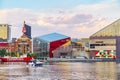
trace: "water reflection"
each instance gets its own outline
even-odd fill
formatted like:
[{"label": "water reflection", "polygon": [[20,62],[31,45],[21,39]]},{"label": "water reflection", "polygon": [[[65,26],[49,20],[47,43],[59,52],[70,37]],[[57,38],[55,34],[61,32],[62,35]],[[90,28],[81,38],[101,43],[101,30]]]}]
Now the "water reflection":
[{"label": "water reflection", "polygon": [[73,62],[56,62],[52,63],[48,63],[47,65],[43,65],[43,67],[30,67],[25,63],[8,63],[0,64],[0,80],[120,80],[120,69],[119,71],[120,67],[120,64],[117,64],[113,62],[103,62],[89,63]]},{"label": "water reflection", "polygon": [[117,80],[120,80],[120,63],[117,63],[117,73],[116,71],[117,75]]},{"label": "water reflection", "polygon": [[117,73],[116,75],[117,70],[116,63],[112,62],[106,62],[102,63],[98,62],[99,63],[95,63],[95,69],[96,75],[95,75],[97,80],[117,80]]}]

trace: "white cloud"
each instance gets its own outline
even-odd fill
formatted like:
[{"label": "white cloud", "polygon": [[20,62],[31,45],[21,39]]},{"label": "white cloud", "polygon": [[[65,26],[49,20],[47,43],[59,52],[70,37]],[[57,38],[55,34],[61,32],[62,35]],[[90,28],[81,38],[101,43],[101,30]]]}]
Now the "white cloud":
[{"label": "white cloud", "polygon": [[119,7],[120,7],[119,3],[115,0],[104,0],[103,2],[95,4],[81,5],[75,7],[71,9],[66,10],[60,9],[53,9],[49,11],[43,11],[45,12],[40,11],[36,11],[28,9],[21,9],[17,8],[13,9],[8,9],[0,10],[0,23],[7,23],[12,25],[11,27],[12,33],[12,37],[20,37],[22,34],[22,29],[24,20],[25,20],[27,24],[32,26],[32,32],[33,36],[36,36],[53,32],[59,32],[66,35],[70,36],[74,38],[77,38],[88,37],[97,31],[101,29],[112,22],[120,17],[120,12]]},{"label": "white cloud", "polygon": [[106,17],[110,18],[108,17],[118,19],[120,17],[119,13],[120,15],[120,9],[119,11],[120,3],[119,4],[118,0],[104,0],[100,3],[93,4],[91,5],[92,4],[84,5],[80,5],[75,8],[74,11],[74,12],[78,11],[77,12],[87,13],[98,16],[105,17]]}]

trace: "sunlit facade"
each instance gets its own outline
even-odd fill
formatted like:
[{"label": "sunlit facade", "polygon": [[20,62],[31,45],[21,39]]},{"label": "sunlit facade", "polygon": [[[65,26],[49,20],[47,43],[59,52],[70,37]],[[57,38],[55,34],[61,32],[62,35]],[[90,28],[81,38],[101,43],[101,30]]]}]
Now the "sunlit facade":
[{"label": "sunlit facade", "polygon": [[91,36],[89,37],[93,39],[98,38],[104,38],[102,39],[107,38],[116,38],[116,36],[120,36],[120,19],[114,22],[102,29],[97,32]]},{"label": "sunlit facade", "polygon": [[120,46],[119,48],[120,44],[119,46],[120,40],[118,40],[120,37],[120,19],[118,19],[118,20],[112,23],[104,28],[100,30],[94,34],[90,36],[90,58],[97,58],[95,57],[100,58],[117,58],[115,57],[120,58],[119,54],[120,50],[119,52],[120,48],[119,50]]},{"label": "sunlit facade", "polygon": [[32,49],[32,43],[31,39],[30,39],[26,37],[22,37],[18,39],[17,40],[15,44],[16,45],[15,48],[15,52],[21,53],[25,54],[33,52],[31,51]]},{"label": "sunlit facade", "polygon": [[10,29],[8,24],[0,24],[0,42],[7,41],[8,41],[8,40],[10,37]]}]

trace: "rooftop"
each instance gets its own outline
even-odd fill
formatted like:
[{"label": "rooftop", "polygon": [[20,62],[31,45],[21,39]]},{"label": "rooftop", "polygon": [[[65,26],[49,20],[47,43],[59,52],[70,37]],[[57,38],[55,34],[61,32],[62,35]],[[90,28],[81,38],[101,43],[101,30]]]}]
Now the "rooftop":
[{"label": "rooftop", "polygon": [[120,19],[117,20],[105,27],[98,31],[89,37],[92,39],[95,39],[102,38],[106,39],[111,38],[109,39],[114,38],[116,38],[116,36],[120,36]]},{"label": "rooftop", "polygon": [[67,38],[69,37],[67,36],[62,34],[56,33],[50,33],[52,34],[47,34],[42,36],[36,37],[38,38],[46,41],[51,42],[62,39]]}]

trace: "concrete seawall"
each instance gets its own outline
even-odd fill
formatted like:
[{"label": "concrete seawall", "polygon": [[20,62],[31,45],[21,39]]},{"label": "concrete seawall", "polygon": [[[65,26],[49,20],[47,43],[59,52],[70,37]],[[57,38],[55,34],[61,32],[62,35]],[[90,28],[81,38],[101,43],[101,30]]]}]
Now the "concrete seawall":
[{"label": "concrete seawall", "polygon": [[112,59],[72,59],[60,58],[47,58],[47,61],[50,62],[120,62],[120,60]]}]

